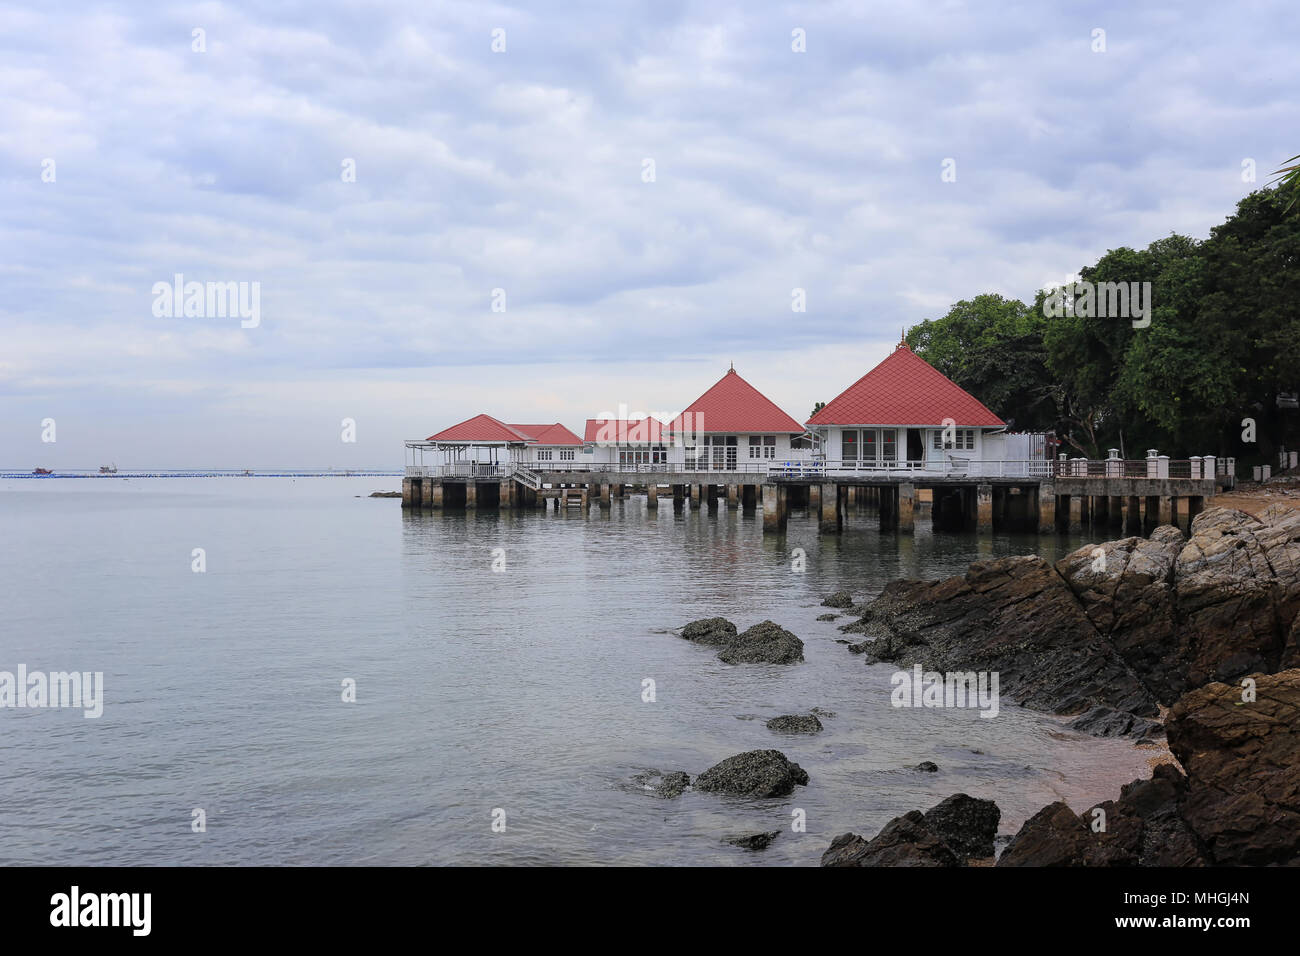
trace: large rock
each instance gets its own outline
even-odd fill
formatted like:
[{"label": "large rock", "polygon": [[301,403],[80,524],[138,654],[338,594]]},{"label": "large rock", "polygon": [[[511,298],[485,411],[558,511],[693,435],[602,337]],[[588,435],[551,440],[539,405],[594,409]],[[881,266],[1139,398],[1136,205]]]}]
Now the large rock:
[{"label": "large rock", "polygon": [[835,838],[821,859],[821,866],[836,867],[906,866],[915,867],[953,867],[961,865],[961,859],[926,825],[924,815],[918,811],[913,811],[892,820],[870,841],[849,832]]},{"label": "large rock", "polygon": [[958,793],[947,798],[924,814],[925,825],[934,833],[960,858],[981,858],[994,856],[994,841],[1001,814],[994,801],[975,798],[963,793]]},{"label": "large rock", "polygon": [[1032,708],[1073,716],[1100,705],[1152,718],[1158,714],[1157,700],[1094,625],[1061,574],[1038,556],[1006,558],[972,564],[965,575],[937,582],[893,581],[869,607],[860,623],[845,628],[876,637],[855,647],[870,661],[890,662],[904,669],[920,663],[928,672],[983,671],[999,673],[1000,692]]},{"label": "large rock", "polygon": [[1191,538],[1179,554],[1175,577],[1179,620],[1188,644],[1188,686],[1198,686],[1210,680],[1227,680],[1258,671],[1270,672],[1283,665],[1284,647],[1289,664],[1293,651],[1288,645],[1300,608],[1300,511],[1269,508],[1258,519],[1239,511],[1215,507],[1195,517]]},{"label": "large rock", "polygon": [[1256,675],[1255,701],[1243,702],[1243,687],[1217,682],[1190,692],[1172,708],[1167,725],[1170,748],[1189,775],[1182,815],[1217,865],[1261,865],[1273,863],[1300,863],[1300,668],[1273,675]]},{"label": "large rock", "polygon": [[1169,705],[1203,683],[1300,665],[1300,511],[1271,506],[1258,517],[1216,506],[1196,516],[1189,539],[1173,526],[1158,527],[1147,539],[1132,537],[1081,548],[1051,566],[1036,556],[973,563],[964,575],[941,581],[895,581],[865,608],[863,619],[843,629],[876,638],[850,647],[868,659],[907,667],[918,663],[930,671],[998,671],[1001,693],[1029,707],[1065,715],[1084,715],[1074,726],[1098,735],[1153,736],[1159,704]]},{"label": "large rock", "polygon": [[804,661],[803,642],[796,636],[769,620],[765,620],[741,633],[718,653],[718,659],[728,664],[749,663],[791,664]]},{"label": "large rock", "polygon": [[897,866],[948,867],[964,865],[969,858],[985,858],[994,855],[993,843],[1001,813],[993,801],[977,799],[964,794],[954,794],[924,814],[916,810],[893,819],[870,841],[850,832],[836,837],[821,858],[821,865],[836,867],[869,866]]},{"label": "large rock", "polygon": [[776,750],[757,750],[734,755],[709,768],[695,780],[694,789],[698,791],[719,792],[750,797],[775,797],[788,795],[793,792],[795,785],[808,785],[808,775],[799,765],[788,760],[784,754]]}]

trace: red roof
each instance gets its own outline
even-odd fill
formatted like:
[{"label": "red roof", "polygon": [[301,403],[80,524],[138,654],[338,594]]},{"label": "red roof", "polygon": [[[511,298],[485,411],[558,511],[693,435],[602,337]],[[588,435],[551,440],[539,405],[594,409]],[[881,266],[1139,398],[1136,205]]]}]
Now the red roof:
[{"label": "red roof", "polygon": [[653,418],[647,417],[638,420],[604,419],[587,419],[585,429],[584,442],[589,443],[616,444],[666,444],[666,434],[663,423]]},{"label": "red roof", "polygon": [[428,437],[427,441],[462,442],[524,443],[531,440],[529,436],[502,422],[486,414],[481,414]]},{"label": "red roof", "polygon": [[551,424],[510,424],[508,427],[526,435],[532,439],[536,444],[554,446],[577,446],[582,444],[582,440],[574,433],[558,422]]},{"label": "red roof", "polygon": [[783,411],[737,373],[733,368],[670,423],[671,431],[699,434],[716,433],[787,433],[802,434],[806,429]]},{"label": "red roof", "polygon": [[946,420],[963,427],[999,427],[1005,424],[979,401],[914,353],[904,344],[900,344],[888,357],[829,403],[808,421],[808,425],[865,425],[942,426]]}]

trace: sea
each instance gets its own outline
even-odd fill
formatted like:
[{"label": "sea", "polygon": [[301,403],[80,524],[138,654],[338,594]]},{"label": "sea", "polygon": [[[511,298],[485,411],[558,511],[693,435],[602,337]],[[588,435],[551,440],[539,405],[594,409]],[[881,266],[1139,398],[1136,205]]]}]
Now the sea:
[{"label": "sea", "polygon": [[[850,510],[842,535],[820,535],[815,516],[795,508],[784,534],[763,534],[761,517],[738,510],[647,510],[645,495],[616,499],[608,511],[411,512],[370,492],[399,490],[401,478],[374,476],[0,479],[0,671],[102,673],[101,715],[75,707],[0,707],[0,863],[30,865],[619,865],[814,866],[837,833],[873,835],[892,818],[960,792],[997,801],[1004,838],[1044,805],[1062,799],[1081,812],[1149,771],[1147,747],[1072,733],[1060,719],[1003,702],[995,719],[973,709],[892,707],[893,666],[867,663],[847,650],[846,616],[821,622],[823,597],[843,588],[865,601],[895,578],[960,575],[971,561],[1033,552],[1053,560],[1089,542],[1088,537],[936,532],[922,515],[912,536],[881,533],[873,510]],[[809,784],[782,798],[753,799],[690,791],[668,800],[645,788],[646,771],[699,773],[732,754],[777,748],[809,772]],[[806,661],[795,665],[728,665],[675,632],[688,621],[717,615],[744,627],[770,619],[803,639]],[[822,733],[788,737],[768,730],[766,719],[821,710]],[[759,832],[778,833],[768,848],[755,853],[726,840]]]}]

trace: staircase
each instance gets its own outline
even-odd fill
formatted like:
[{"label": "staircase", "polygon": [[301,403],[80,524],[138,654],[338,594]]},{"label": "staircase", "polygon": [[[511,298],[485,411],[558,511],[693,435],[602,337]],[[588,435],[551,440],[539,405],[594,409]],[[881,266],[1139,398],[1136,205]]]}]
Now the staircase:
[{"label": "staircase", "polygon": [[540,476],[528,469],[518,462],[512,463],[511,477],[515,480],[535,491],[540,489],[542,484]]}]

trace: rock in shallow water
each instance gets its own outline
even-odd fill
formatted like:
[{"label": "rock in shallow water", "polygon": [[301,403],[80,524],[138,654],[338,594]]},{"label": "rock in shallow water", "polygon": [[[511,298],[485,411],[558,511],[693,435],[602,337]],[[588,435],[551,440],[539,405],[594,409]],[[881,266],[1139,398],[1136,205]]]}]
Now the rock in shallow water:
[{"label": "rock in shallow water", "polygon": [[781,831],[771,831],[724,838],[724,842],[751,851],[760,851],[766,849],[779,835]]},{"label": "rock in shallow water", "polygon": [[784,715],[770,719],[765,723],[768,729],[778,733],[795,734],[810,734],[820,732],[823,726],[817,716],[813,714],[805,715]]},{"label": "rock in shallow water", "polygon": [[729,664],[748,663],[792,664],[804,661],[803,643],[799,638],[770,620],[766,620],[749,628],[740,634],[718,654],[718,659]]},{"label": "rock in shallow water", "polygon": [[808,775],[799,765],[788,760],[784,754],[776,750],[756,750],[735,755],[724,760],[699,775],[694,784],[696,791],[718,792],[751,797],[771,797],[784,796],[793,792],[795,785],[808,785]]},{"label": "rock in shallow water", "polygon": [[681,636],[686,639],[698,643],[709,645],[717,645],[730,643],[737,637],[737,627],[726,618],[717,617],[692,621],[683,627]]},{"label": "rock in shallow water", "polygon": [[850,593],[846,590],[839,590],[828,596],[821,602],[823,606],[835,608],[848,608],[852,606],[852,598]]},{"label": "rock in shallow water", "polygon": [[893,819],[870,841],[850,832],[836,837],[821,859],[821,866],[843,867],[880,866],[953,867],[964,865],[968,859],[992,857],[1000,811],[993,801],[973,798],[965,794],[954,794],[924,814],[916,810]]}]

